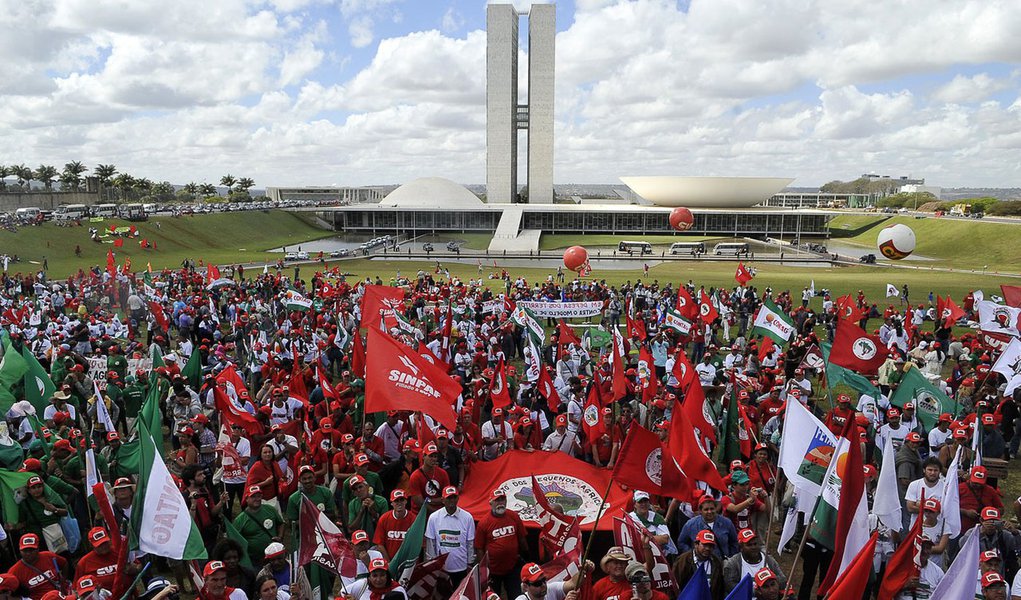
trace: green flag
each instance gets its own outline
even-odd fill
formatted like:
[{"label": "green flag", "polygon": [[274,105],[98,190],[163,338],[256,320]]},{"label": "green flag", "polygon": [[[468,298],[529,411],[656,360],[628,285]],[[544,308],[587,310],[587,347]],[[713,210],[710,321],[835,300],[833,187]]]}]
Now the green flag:
[{"label": "green flag", "polygon": [[425,530],[427,519],[426,511],[423,507],[406,533],[403,542],[390,561],[390,573],[395,578],[399,577],[403,570],[419,559],[423,547]]},{"label": "green flag", "polygon": [[196,348],[189,357],[185,366],[181,373],[193,390],[199,390],[202,379],[202,369],[201,352]]},{"label": "green flag", "polygon": [[937,427],[940,414],[947,413],[956,416],[959,409],[956,401],[952,400],[925,377],[917,367],[912,364],[903,376],[896,390],[890,398],[890,403],[902,409],[907,402],[913,402],[917,417],[927,431]]},{"label": "green flag", "polygon": [[30,369],[21,352],[15,350],[9,339],[3,339],[4,354],[0,362],[0,410],[6,413],[17,400],[14,394],[14,388],[22,383],[24,376]]},{"label": "green flag", "polygon": [[48,405],[48,400],[55,393],[56,388],[52,380],[40,363],[27,347],[23,347],[22,355],[28,366],[28,370],[24,375],[25,397],[35,407],[38,414],[42,414]]},{"label": "green flag", "polygon": [[151,360],[152,358],[152,369],[154,370],[158,368],[165,367],[165,363],[163,359],[163,354],[161,349],[159,345],[155,344],[151,346],[150,355]]},{"label": "green flag", "polygon": [[35,475],[35,473],[21,472],[16,472],[0,468],[0,491],[3,507],[3,518],[6,523],[19,523],[19,504],[25,497],[27,493],[25,489],[29,478]]},{"label": "green flag", "polygon": [[46,457],[49,457],[55,440],[53,439],[54,435],[39,418],[37,415],[31,414],[26,417],[32,426],[36,440],[43,444]]},{"label": "green flag", "polygon": [[136,422],[136,429],[141,432],[143,424],[155,436],[160,436],[156,440],[162,444],[162,426],[163,420],[159,405],[160,387],[156,378],[150,382],[149,391],[146,398],[143,402],[139,412],[139,416]]},{"label": "green flag", "polygon": [[755,317],[751,333],[770,337],[778,344],[782,345],[787,343],[793,334],[795,329],[793,320],[781,309],[774,304],[767,298],[763,302]]},{"label": "green flag", "polygon": [[515,307],[510,316],[511,321],[525,329],[529,336],[533,338],[534,342],[537,347],[541,347],[545,339],[545,333],[543,327],[533,312],[526,307],[520,305]]},{"label": "green flag", "polygon": [[740,435],[739,429],[740,423],[740,416],[737,397],[735,392],[736,384],[732,387],[725,426],[721,443],[719,457],[723,458],[724,464],[729,464],[733,460],[741,458]]},{"label": "green flag", "polygon": [[851,370],[829,362],[829,356],[831,348],[831,343],[824,342],[819,345],[826,363],[827,391],[831,390],[841,383],[861,394],[867,395],[877,400],[881,397],[881,393],[879,389],[871,383],[869,379]]},{"label": "green flag", "polygon": [[122,444],[117,454],[118,469],[122,472],[137,473],[140,465],[140,455],[141,447],[140,440],[135,440]]},{"label": "green flag", "polygon": [[223,521],[225,528],[226,537],[237,542],[241,548],[241,556],[239,562],[241,565],[254,570],[248,551],[248,541],[233,525],[230,520],[225,518]]},{"label": "green flag", "polygon": [[12,439],[10,444],[6,444],[0,443],[0,468],[13,470],[17,470],[21,468],[24,461],[25,457],[21,444]]}]

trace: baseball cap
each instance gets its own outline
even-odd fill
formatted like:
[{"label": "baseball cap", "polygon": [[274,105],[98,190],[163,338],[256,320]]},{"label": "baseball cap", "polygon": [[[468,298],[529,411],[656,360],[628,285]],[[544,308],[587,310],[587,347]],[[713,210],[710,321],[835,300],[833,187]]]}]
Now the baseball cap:
[{"label": "baseball cap", "polygon": [[94,548],[97,547],[103,543],[111,541],[108,532],[102,527],[94,527],[89,532],[88,537],[89,541]]},{"label": "baseball cap", "polygon": [[492,413],[492,417],[503,416],[504,412],[503,408],[498,407],[493,409]]},{"label": "baseball cap", "polygon": [[298,471],[299,475],[306,473],[306,472],[315,474],[315,472],[314,468],[310,465],[304,465],[300,466]]},{"label": "baseball cap", "polygon": [[648,492],[639,490],[636,490],[633,495],[634,500],[636,503],[645,500],[649,500],[650,496]]},{"label": "baseball cap", "polygon": [[31,476],[27,482],[27,487],[33,487],[39,485],[43,485],[44,483],[40,476]]},{"label": "baseball cap", "polygon": [[1000,555],[998,550],[994,549],[988,549],[990,550],[983,551],[980,555],[980,562],[988,562],[1001,559]]},{"label": "baseball cap", "polygon": [[1006,580],[996,571],[989,571],[982,575],[982,588],[984,589],[995,586],[1002,585],[1006,585]]},{"label": "baseball cap", "polygon": [[528,583],[535,583],[546,578],[544,573],[539,565],[533,562],[523,565],[520,576],[521,581]]},{"label": "baseball cap", "polygon": [[93,591],[97,589],[97,584],[91,575],[85,575],[78,579],[74,586],[79,594],[85,594]]},{"label": "baseball cap", "polygon": [[353,443],[355,438],[354,438],[353,434],[347,433],[342,436],[341,440],[342,444],[346,444]]},{"label": "baseball cap", "polygon": [[865,477],[876,477],[878,474],[877,470],[875,466],[870,464],[866,464],[863,468],[863,472]]},{"label": "baseball cap", "polygon": [[927,511],[940,512],[941,508],[940,501],[935,498],[927,498],[924,503],[923,510]]},{"label": "baseball cap", "polygon": [[271,542],[265,549],[264,554],[264,558],[268,560],[284,555],[286,553],[286,549],[282,543],[278,542]]},{"label": "baseball cap", "polygon": [[738,541],[741,543],[747,543],[753,540],[757,537],[755,532],[753,530],[745,528],[746,529],[741,529],[738,533]]},{"label": "baseball cap", "polygon": [[130,478],[126,477],[121,477],[116,479],[114,484],[113,489],[120,489],[133,487],[133,483]]},{"label": "baseball cap", "polygon": [[110,441],[119,440],[120,438],[119,433],[115,431],[111,431],[107,433],[106,438],[108,442]]},{"label": "baseball cap", "polygon": [[715,545],[716,541],[715,536],[712,531],[708,530],[702,530],[695,536],[695,541],[702,544],[706,544]]},{"label": "baseball cap", "polygon": [[358,485],[362,484],[366,484],[366,479],[362,476],[357,474],[352,476],[348,479],[348,484],[351,489]]},{"label": "baseball cap", "polygon": [[19,545],[19,549],[31,548],[38,549],[39,547],[39,540],[38,536],[32,533],[28,533],[23,535],[20,539]]},{"label": "baseball cap", "polygon": [[715,505],[716,499],[710,495],[706,494],[701,497],[700,498],[696,506],[699,508],[706,502],[713,502]]},{"label": "baseball cap", "polygon": [[757,589],[762,587],[771,580],[778,580],[774,572],[768,568],[763,568],[756,572],[754,576],[754,584]]},{"label": "baseball cap", "polygon": [[900,418],[900,411],[894,407],[890,407],[886,412],[887,418]]},{"label": "baseball cap", "polygon": [[982,425],[995,425],[995,418],[993,414],[987,413],[982,415]]},{"label": "baseball cap", "polygon": [[972,468],[969,480],[972,483],[985,483],[987,479],[987,471],[985,467],[981,466],[976,466]]},{"label": "baseball cap", "polygon": [[369,460],[368,456],[364,453],[360,453],[355,455],[354,460],[354,464],[357,466],[361,466],[369,464]]},{"label": "baseball cap", "polygon": [[371,572],[378,570],[389,570],[388,560],[381,558],[375,558],[370,561],[368,570]]},{"label": "baseball cap", "polygon": [[911,432],[906,436],[905,441],[910,442],[921,442],[922,440],[921,435],[916,432]]},{"label": "baseball cap", "polygon": [[1000,512],[997,508],[993,507],[985,507],[981,512],[981,521],[994,521],[999,520],[1001,516]]},{"label": "baseball cap", "polygon": [[352,543],[357,544],[370,541],[367,533],[363,530],[355,530],[352,535]]},{"label": "baseball cap", "polygon": [[428,456],[433,455],[439,453],[438,448],[435,443],[431,442],[425,446],[424,454]]},{"label": "baseball cap", "polygon": [[730,462],[729,467],[729,471],[744,470],[744,465],[743,461],[739,459],[735,459]]},{"label": "baseball cap", "polygon": [[966,440],[968,436],[967,430],[963,429],[956,429],[953,434],[953,438],[960,440]]},{"label": "baseball cap", "polygon": [[246,498],[257,494],[261,496],[263,493],[260,486],[254,485],[247,488]]},{"label": "baseball cap", "polygon": [[61,439],[54,443],[53,448],[55,450],[66,450],[70,451],[72,448],[70,441],[65,439]]},{"label": "baseball cap", "polygon": [[457,488],[453,486],[448,486],[443,489],[442,496],[444,498],[455,497],[459,495]]},{"label": "baseball cap", "polygon": [[506,494],[503,490],[499,488],[495,488],[490,494],[489,499],[491,501],[496,500],[501,498],[506,499]]},{"label": "baseball cap", "polygon": [[942,413],[939,417],[939,422],[950,422],[953,420],[952,416],[948,413]]},{"label": "baseball cap", "polygon": [[222,561],[214,560],[206,564],[203,570],[203,577],[207,578],[217,571],[226,570],[226,566]]},{"label": "baseball cap", "polygon": [[556,416],[555,422],[556,426],[566,426],[567,424],[567,416],[563,414]]},{"label": "baseball cap", "polygon": [[750,479],[746,472],[742,470],[736,470],[731,475],[731,479],[732,483],[741,485],[750,483]]}]

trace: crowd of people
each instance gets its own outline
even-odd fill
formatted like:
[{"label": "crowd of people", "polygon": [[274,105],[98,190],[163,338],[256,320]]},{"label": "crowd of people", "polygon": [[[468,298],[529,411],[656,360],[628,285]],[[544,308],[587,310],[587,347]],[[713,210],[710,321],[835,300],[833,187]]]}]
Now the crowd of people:
[{"label": "crowd of people", "polygon": [[[46,280],[45,274],[4,275],[0,297],[3,361],[0,365],[0,399],[8,413],[0,432],[0,497],[5,517],[0,594],[42,600],[134,594],[147,600],[195,593],[206,599],[314,600],[334,595],[364,600],[420,597],[409,581],[391,575],[390,563],[422,510],[427,516],[421,562],[447,555],[433,597],[448,598],[485,555],[489,594],[522,599],[665,600],[702,577],[712,598],[721,600],[748,580],[754,598],[812,597],[829,571],[834,549],[809,534],[804,496],[778,466],[786,404],[801,403],[838,437],[851,430],[862,445],[867,496],[873,498],[887,449],[892,448],[904,522],[869,521],[879,536],[867,595],[883,594],[887,566],[917,518],[924,520],[916,569],[895,591],[897,598],[927,599],[959,552],[967,531],[980,536],[981,573],[976,573],[975,598],[1020,597],[1021,501],[1002,497],[999,480],[1021,443],[1021,398],[992,367],[1001,350],[977,333],[958,334],[957,320],[976,320],[975,298],[965,299],[960,319],[944,318],[933,301],[882,308],[860,291],[839,299],[806,287],[800,295],[746,284],[724,289],[644,280],[614,286],[595,279],[529,282],[506,272],[463,281],[439,271],[353,282],[324,268],[305,282],[274,271],[232,270],[233,279],[213,278],[201,264],[138,274],[116,266],[85,268],[61,281]],[[480,518],[458,506],[474,467],[513,451],[562,453],[612,472],[630,431],[639,426],[669,437],[672,409],[687,396],[678,376],[684,363],[692,365],[718,435],[725,438],[731,396],[739,404],[751,442],[739,458],[720,464],[724,490],[700,482],[689,497],[670,497],[630,488],[631,516],[645,527],[642,539],[623,545],[600,531],[581,565],[566,579],[552,582],[535,528],[521,519],[500,490],[491,490],[489,513]],[[376,285],[402,291],[386,333],[441,366],[460,387],[455,428],[412,410],[365,411],[365,330],[382,324],[364,314],[363,296]],[[138,509],[138,443],[149,397],[154,399],[167,470],[174,476],[209,558],[201,561],[173,561],[131,545],[131,514]],[[300,513],[306,497],[352,544],[357,573],[314,586],[296,557]],[[877,372],[860,374],[863,384],[831,383],[821,354],[846,319],[878,336],[889,355]],[[547,317],[545,340],[534,346],[528,329],[510,317],[516,302],[601,302],[598,314],[568,322]],[[913,402],[890,402],[913,366],[954,405],[928,425]],[[789,343],[771,343],[754,331],[755,315],[767,300],[794,324]],[[614,392],[612,346],[617,330],[624,339],[624,393]],[[584,410],[595,386],[601,401],[602,434],[593,440]],[[510,404],[493,402],[493,380],[505,376]],[[107,487],[111,511],[99,508],[92,486],[97,479]],[[538,385],[535,362],[549,373],[557,398]],[[670,567],[662,587],[651,557],[658,552]],[[940,505],[946,486],[958,486],[959,506]],[[663,316],[678,311],[691,328],[682,333]],[[794,536],[780,533],[789,514],[796,514]],[[654,394],[643,393],[652,377],[660,383]],[[950,512],[960,521],[959,532],[948,528]],[[248,414],[244,424],[224,414]],[[40,365],[46,386],[31,368]]]}]

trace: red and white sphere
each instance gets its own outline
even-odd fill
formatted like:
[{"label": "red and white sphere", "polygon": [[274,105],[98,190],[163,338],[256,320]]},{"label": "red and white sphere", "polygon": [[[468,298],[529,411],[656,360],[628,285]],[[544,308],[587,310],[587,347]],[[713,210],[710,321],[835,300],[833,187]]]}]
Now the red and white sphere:
[{"label": "red and white sphere", "polygon": [[883,256],[892,260],[900,260],[905,258],[913,252],[916,246],[916,239],[915,234],[911,228],[903,224],[895,224],[883,228],[879,233],[877,239],[877,245],[878,249]]}]

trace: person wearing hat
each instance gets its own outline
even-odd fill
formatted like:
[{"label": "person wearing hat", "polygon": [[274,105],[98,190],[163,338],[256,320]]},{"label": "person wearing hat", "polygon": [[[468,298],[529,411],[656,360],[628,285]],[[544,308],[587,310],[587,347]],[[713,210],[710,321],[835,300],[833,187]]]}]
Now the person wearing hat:
[{"label": "person wearing hat", "polygon": [[470,565],[474,563],[474,542],[476,535],[476,527],[472,514],[458,506],[459,493],[456,487],[448,486],[442,492],[443,508],[435,511],[428,517],[425,535],[425,551],[427,560],[447,554],[444,570],[450,577],[451,585],[456,588],[467,574]]},{"label": "person wearing hat", "polygon": [[697,514],[683,525],[677,540],[677,546],[680,553],[693,549],[696,535],[703,530],[710,530],[714,535],[713,552],[723,560],[737,553],[737,531],[732,521],[726,516],[719,514],[717,501],[712,496],[703,495],[694,507],[698,510]]},{"label": "person wearing hat", "polygon": [[348,517],[347,524],[350,529],[359,529],[367,532],[371,537],[380,518],[389,508],[386,498],[377,494],[376,489],[369,486],[365,479],[358,475],[350,477],[349,481],[352,497],[348,504],[347,511]]},{"label": "person wearing hat", "polygon": [[676,547],[672,539],[664,517],[653,507],[649,492],[637,490],[633,493],[634,509],[629,515],[644,526],[654,542],[663,550],[663,554],[670,559],[678,554]]},{"label": "person wearing hat", "polygon": [[778,562],[763,549],[763,544],[760,537],[751,529],[743,529],[738,532],[739,552],[725,561],[723,567],[724,588],[728,594],[738,585],[745,575],[753,576],[764,569],[768,569],[778,581],[781,588],[786,586],[786,578]]},{"label": "person wearing hat", "polygon": [[905,436],[903,445],[896,451],[895,462],[899,492],[904,497],[911,482],[921,478],[923,474],[921,464],[920,447],[922,443],[922,437],[916,432],[912,431]]},{"label": "person wearing hat", "polygon": [[747,466],[746,470],[751,480],[751,487],[765,489],[767,496],[771,495],[776,484],[777,470],[771,460],[769,446],[765,442],[760,442],[753,448],[752,459]]},{"label": "person wearing hat", "polygon": [[[982,573],[979,583],[981,587],[981,597],[985,600],[1007,600],[1008,595],[1007,581],[1000,573],[993,571]],[[1017,590],[1016,585],[1018,580],[1015,579],[1015,587],[1011,589],[1012,598],[1018,596],[1013,592]],[[976,598],[980,597],[976,594]]]},{"label": "person wearing hat", "polygon": [[910,577],[902,587],[897,598],[905,600],[912,598],[929,598],[932,591],[944,576],[944,572],[935,562],[930,560],[933,545],[933,541],[924,535],[920,535],[919,569],[917,575]]},{"label": "person wearing hat", "polygon": [[289,595],[291,591],[291,579],[292,569],[288,557],[288,552],[284,545],[278,542],[273,542],[266,548],[264,558],[265,564],[255,577],[255,584],[254,588],[257,594],[261,591],[263,586],[258,582],[264,578],[273,579],[275,589]]},{"label": "person wearing hat", "polygon": [[351,463],[354,470],[354,474],[344,479],[342,485],[338,486],[338,490],[341,498],[341,502],[340,506],[342,514],[342,518],[347,519],[347,508],[355,497],[351,485],[355,476],[360,476],[368,485],[372,490],[383,490],[384,488],[382,481],[378,473],[371,470],[372,463],[370,458],[364,453],[360,452],[356,452]]},{"label": "person wearing hat", "polygon": [[67,550],[67,541],[60,524],[61,518],[70,514],[68,507],[64,499],[45,487],[43,478],[33,475],[27,481],[27,493],[24,499],[18,506],[19,522],[22,526],[18,529],[35,534],[36,538],[43,541],[47,549],[53,552],[59,553]]},{"label": "person wearing hat", "polygon": [[92,577],[100,588],[107,590],[113,590],[118,567],[118,558],[113,549],[112,541],[108,532],[102,527],[94,527],[89,531],[86,539],[93,549],[79,559],[75,565],[75,574],[80,577],[86,575]]},{"label": "person wearing hat", "polygon": [[491,492],[489,501],[490,511],[478,521],[475,540],[475,553],[480,556],[488,552],[490,573],[490,588],[497,592],[504,591],[508,598],[517,593],[521,583],[519,577],[521,561],[520,557],[530,555],[525,526],[516,511],[507,509],[507,499],[504,491],[498,488]]},{"label": "person wearing hat", "polygon": [[730,482],[730,492],[721,499],[721,510],[734,524],[735,528],[742,529],[764,529],[766,525],[762,517],[768,517],[769,506],[767,493],[763,488],[751,488],[751,479],[743,468],[732,472]]},{"label": "person wearing hat", "polygon": [[[630,583],[627,579],[625,572],[628,564],[636,558],[632,548],[624,546],[612,546],[606,553],[600,561],[600,569],[607,575],[595,582],[592,588],[592,593],[594,597],[600,600],[619,598],[624,592],[630,589]],[[647,556],[652,557],[650,552]]]},{"label": "person wearing hat", "polygon": [[[937,457],[929,456],[922,463],[922,477],[911,481],[907,487],[905,498],[907,511],[912,516],[909,524],[913,525],[921,511],[920,501],[924,491],[924,498],[942,498],[947,483],[941,474],[944,468]],[[936,542],[936,538],[931,538]]]},{"label": "person wearing hat", "polygon": [[941,464],[949,466],[951,464],[959,449],[961,453],[959,464],[961,471],[961,475],[960,479],[966,480],[968,471],[974,460],[974,454],[969,441],[969,431],[962,426],[956,425],[952,431],[952,435],[940,450],[937,455],[940,460]]},{"label": "person wearing hat", "polygon": [[620,595],[619,600],[671,600],[669,596],[661,591],[652,589],[652,579],[649,574],[649,570],[646,565],[636,561],[630,561],[625,569],[625,577],[630,584],[630,588],[626,590]]},{"label": "person wearing hat", "polygon": [[451,442],[452,437],[450,432],[444,428],[439,428],[435,433],[435,443],[439,451],[438,460],[438,466],[447,472],[450,485],[459,486],[464,480],[466,472],[466,457],[464,452],[459,448],[454,446]]},{"label": "person wearing hat", "polygon": [[[570,593],[576,591],[581,579],[582,573],[589,574],[594,570],[595,566],[591,561],[586,560],[583,568],[578,570],[568,581],[548,582],[546,574],[540,566],[533,562],[526,563],[520,570],[520,587],[521,595],[517,596],[515,600],[563,600],[567,598],[574,600],[578,595]],[[490,598],[486,600],[496,600]]]},{"label": "person wearing hat", "polygon": [[980,576],[979,581],[976,587],[976,597],[981,597],[981,578],[987,573],[994,572],[1003,575],[1003,562],[998,550],[993,549],[980,552],[979,561]]},{"label": "person wearing hat", "polygon": [[309,465],[304,465],[298,468],[298,489],[288,499],[286,513],[286,518],[290,522],[292,531],[297,535],[297,526],[300,514],[300,509],[302,502],[302,498],[308,498],[316,507],[319,511],[323,513],[332,521],[338,521],[337,513],[333,495],[327,487],[316,484],[316,475],[313,467]]},{"label": "person wearing hat", "polygon": [[938,557],[937,563],[942,567],[946,566],[945,553],[948,546],[950,535],[947,528],[942,510],[942,504],[937,497],[926,497],[921,507],[923,523],[922,533],[934,542],[931,554]]},{"label": "person wearing hat", "polygon": [[233,524],[235,528],[248,542],[248,552],[252,561],[257,564],[262,562],[266,546],[275,541],[282,541],[284,522],[277,509],[263,501],[263,492],[261,487],[257,485],[252,485],[247,488],[244,501],[245,507],[234,519]]},{"label": "person wearing hat", "polygon": [[998,458],[1004,457],[1007,449],[1006,443],[997,424],[995,415],[991,413],[985,413],[981,417],[982,432],[981,439],[983,457]]},{"label": "person wearing hat", "polygon": [[581,450],[577,434],[568,430],[567,426],[568,422],[567,415],[561,414],[556,417],[555,424],[555,429],[547,437],[542,446],[543,450],[555,452],[559,451],[564,453],[571,457],[576,457],[581,454]]},{"label": "person wearing hat", "polygon": [[723,563],[716,549],[716,536],[708,528],[696,532],[691,549],[683,552],[672,565],[672,571],[680,589],[684,588],[693,576],[701,572],[705,573],[711,594],[711,597],[715,599],[724,597]]},{"label": "person wearing hat", "polygon": [[442,490],[450,485],[449,474],[439,466],[440,454],[439,448],[435,442],[431,442],[425,445],[422,455],[422,465],[412,473],[408,486],[408,492],[415,512],[425,509],[430,514],[442,506]]},{"label": "person wearing hat", "polygon": [[72,422],[76,422],[76,407],[67,401],[71,398],[69,386],[67,389],[62,388],[54,393],[49,400],[50,403],[46,407],[43,412],[43,419],[51,429],[55,427],[54,418],[57,413],[66,413]]},{"label": "person wearing hat", "polygon": [[19,540],[20,559],[10,568],[5,576],[10,575],[16,580],[22,597],[34,600],[41,600],[46,593],[53,591],[62,592],[70,573],[67,560],[62,556],[53,552],[39,549],[42,542],[41,536],[35,533],[24,533]]},{"label": "person wearing hat", "polygon": [[248,600],[247,596],[243,590],[236,588],[228,587],[227,582],[227,569],[224,563],[218,560],[214,560],[207,563],[203,569],[203,578],[204,584],[199,596],[205,600]]},{"label": "person wearing hat", "polygon": [[484,422],[481,428],[482,444],[482,460],[490,461],[501,455],[507,450],[514,435],[513,428],[510,423],[506,422],[503,408],[495,407],[492,411],[491,420]]},{"label": "person wearing hat", "polygon": [[928,442],[931,455],[937,455],[944,445],[950,442],[953,432],[949,429],[953,420],[952,415],[948,413],[942,413],[938,419],[937,426],[928,433]]},{"label": "person wearing hat", "polygon": [[1018,572],[1018,563],[1017,550],[1021,545],[1021,535],[1016,524],[1009,520],[1003,520],[1001,511],[992,507],[982,509],[980,516],[979,540],[980,552],[991,550],[996,550],[1004,561],[1004,568],[1007,574],[1013,574]]},{"label": "person wearing hat", "polygon": [[393,557],[403,542],[408,531],[417,517],[417,513],[409,510],[410,501],[406,492],[400,489],[396,489],[391,492],[390,499],[391,510],[384,513],[379,519],[376,525],[372,541],[385,558],[389,559]]},{"label": "person wearing hat", "polygon": [[391,577],[389,570],[389,562],[384,558],[372,558],[367,566],[368,573],[366,577],[359,579],[352,584],[347,584],[345,598],[352,598],[356,600],[373,600],[388,597],[402,597],[407,600],[407,592],[400,584]]},{"label": "person wearing hat", "polygon": [[997,490],[988,484],[987,469],[983,466],[973,466],[966,481],[959,483],[959,504],[961,516],[961,530],[966,532],[980,522],[982,511],[987,508],[994,508],[1002,513],[1004,506],[1001,498]]},{"label": "person wearing hat", "polygon": [[383,440],[376,435],[376,428],[372,420],[367,420],[362,427],[362,435],[357,438],[355,445],[355,451],[366,455],[370,461],[368,467],[370,471],[377,473],[383,468],[385,461],[384,453],[385,451]]},{"label": "person wearing hat", "polygon": [[245,484],[247,480],[248,469],[252,456],[252,446],[250,441],[245,435],[244,427],[239,423],[230,424],[228,440],[217,452],[223,472],[221,478],[229,498],[227,506],[228,516],[232,511],[232,507],[235,501],[240,501],[244,494]]},{"label": "person wearing hat", "polygon": [[246,489],[256,485],[262,489],[262,502],[269,505],[279,511],[279,504],[278,495],[283,487],[285,479],[283,472],[277,460],[272,446],[267,443],[260,447],[258,460],[253,463],[248,473],[245,484]]},{"label": "person wearing hat", "polygon": [[904,440],[910,431],[908,427],[901,422],[901,413],[899,409],[895,407],[889,407],[886,412],[887,423],[879,427],[876,432],[876,444],[878,448],[885,448],[886,439],[890,439],[893,448],[895,452],[901,448]]},{"label": "person wearing hat", "polygon": [[538,434],[540,434],[534,422],[530,416],[527,415],[520,418],[515,426],[514,442],[513,446],[515,450],[522,450],[528,452],[532,452],[542,446],[538,441]]},{"label": "person wearing hat", "polygon": [[171,584],[170,581],[162,577],[155,577],[146,584],[145,592],[138,596],[139,600],[163,600],[174,595],[179,594],[180,588],[176,585]]}]

